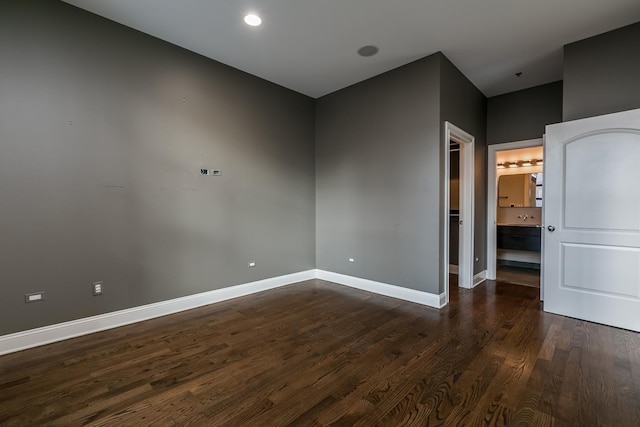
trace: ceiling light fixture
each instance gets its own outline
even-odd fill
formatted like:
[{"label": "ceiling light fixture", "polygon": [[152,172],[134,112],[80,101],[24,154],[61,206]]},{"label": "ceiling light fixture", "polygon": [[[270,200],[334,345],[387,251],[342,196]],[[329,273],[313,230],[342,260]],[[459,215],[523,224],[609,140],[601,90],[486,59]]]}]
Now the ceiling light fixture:
[{"label": "ceiling light fixture", "polygon": [[257,26],[261,25],[262,21],[260,17],[254,14],[249,14],[244,17],[245,24],[252,26]]},{"label": "ceiling light fixture", "polygon": [[371,45],[367,45],[362,47],[358,49],[358,54],[361,56],[366,57],[370,57],[375,55],[379,52],[379,48],[376,46]]}]

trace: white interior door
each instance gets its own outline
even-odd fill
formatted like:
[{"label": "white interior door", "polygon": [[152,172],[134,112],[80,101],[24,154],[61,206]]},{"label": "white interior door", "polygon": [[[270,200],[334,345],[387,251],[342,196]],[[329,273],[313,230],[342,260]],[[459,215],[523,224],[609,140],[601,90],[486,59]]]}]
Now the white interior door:
[{"label": "white interior door", "polygon": [[544,203],[543,207],[545,230],[543,261],[544,310],[559,314],[636,331],[640,331],[640,109],[547,126],[546,130]]}]

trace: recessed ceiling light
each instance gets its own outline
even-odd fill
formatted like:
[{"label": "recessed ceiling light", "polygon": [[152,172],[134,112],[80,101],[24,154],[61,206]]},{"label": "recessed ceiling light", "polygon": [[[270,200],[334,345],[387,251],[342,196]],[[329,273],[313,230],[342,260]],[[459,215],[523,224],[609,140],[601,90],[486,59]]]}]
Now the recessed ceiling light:
[{"label": "recessed ceiling light", "polygon": [[359,49],[358,48],[358,53],[360,56],[367,57],[373,56],[379,52],[379,48],[376,46],[370,45],[366,45],[368,46],[364,46]]},{"label": "recessed ceiling light", "polygon": [[245,23],[251,26],[260,26],[262,21],[260,17],[254,14],[249,14],[244,17],[244,19]]}]

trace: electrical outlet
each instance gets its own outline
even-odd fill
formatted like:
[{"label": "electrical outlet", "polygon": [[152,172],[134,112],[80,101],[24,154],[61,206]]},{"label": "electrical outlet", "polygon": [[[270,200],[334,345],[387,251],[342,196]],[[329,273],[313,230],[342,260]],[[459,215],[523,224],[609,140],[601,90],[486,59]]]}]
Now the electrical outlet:
[{"label": "electrical outlet", "polygon": [[38,293],[33,293],[25,294],[25,303],[31,303],[36,302],[43,301],[45,293],[43,292],[36,292]]},{"label": "electrical outlet", "polygon": [[256,262],[255,261],[251,261],[249,262],[248,263],[248,267],[254,267],[256,266]]},{"label": "electrical outlet", "polygon": [[95,296],[102,295],[103,293],[103,285],[102,281],[97,281],[99,282],[94,282],[92,283],[93,295]]},{"label": "electrical outlet", "polygon": [[347,260],[351,263],[354,263],[355,262],[354,258],[350,258]]}]

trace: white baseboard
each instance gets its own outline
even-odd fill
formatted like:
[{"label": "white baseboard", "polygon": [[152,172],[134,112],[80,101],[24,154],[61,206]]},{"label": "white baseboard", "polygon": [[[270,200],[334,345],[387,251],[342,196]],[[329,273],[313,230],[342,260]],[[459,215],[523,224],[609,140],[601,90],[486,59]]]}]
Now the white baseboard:
[{"label": "white baseboard", "polygon": [[[267,290],[316,278],[374,293],[441,309],[446,303],[444,293],[439,295],[331,272],[320,270],[309,270],[296,273],[220,289],[160,302],[117,311],[1,336],[0,337],[0,355],[6,354],[105,330],[151,319]],[[485,279],[474,275],[474,286]],[[483,275],[486,279],[486,270]]]},{"label": "white baseboard", "polygon": [[487,280],[487,270],[484,270],[474,275],[473,280],[473,286],[471,287],[475,287],[486,280]]},{"label": "white baseboard", "polygon": [[410,289],[388,284],[326,271],[322,270],[316,270],[316,278],[374,293],[420,304],[436,308],[442,308],[445,304],[445,293],[438,295],[426,292]]},{"label": "white baseboard", "polygon": [[457,265],[449,264],[449,273],[452,274],[456,274],[456,276],[459,272],[459,266]]},{"label": "white baseboard", "polygon": [[246,295],[316,278],[316,270],[301,272],[234,286],[169,300],[108,313],[6,335],[0,337],[0,355],[14,352],[104,330],[163,316]]}]

